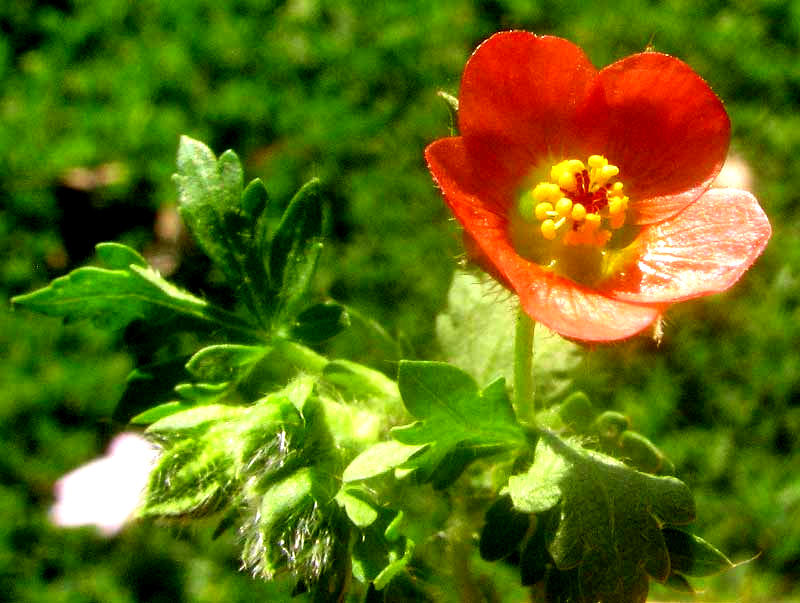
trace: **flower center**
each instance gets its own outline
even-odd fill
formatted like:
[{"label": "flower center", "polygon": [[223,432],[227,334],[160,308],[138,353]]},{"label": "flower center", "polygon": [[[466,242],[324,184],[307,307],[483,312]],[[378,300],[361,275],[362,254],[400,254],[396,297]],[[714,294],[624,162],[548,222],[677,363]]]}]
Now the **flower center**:
[{"label": "flower center", "polygon": [[549,181],[541,181],[521,194],[510,217],[510,236],[517,252],[545,268],[578,282],[593,286],[622,269],[629,259],[626,249],[636,232],[634,228],[624,228],[629,198],[625,195],[623,183],[618,180],[619,168],[600,155],[590,155],[586,162],[576,159],[565,159],[550,167]]},{"label": "flower center", "polygon": [[540,182],[530,191],[522,196],[519,202],[519,212],[523,219],[529,222],[540,221],[539,228],[541,236],[550,241],[555,240],[561,232],[564,245],[604,247],[612,237],[612,231],[624,226],[628,198],[623,192],[624,184],[616,179],[620,169],[601,155],[590,155],[586,165],[578,159],[568,159],[555,164],[550,171],[550,181]]}]

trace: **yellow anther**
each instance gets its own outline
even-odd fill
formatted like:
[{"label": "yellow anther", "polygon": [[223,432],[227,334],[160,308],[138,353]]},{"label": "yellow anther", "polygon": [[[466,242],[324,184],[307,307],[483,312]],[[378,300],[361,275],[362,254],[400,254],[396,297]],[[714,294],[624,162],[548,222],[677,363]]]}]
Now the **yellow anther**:
[{"label": "yellow anther", "polygon": [[555,206],[555,211],[561,216],[565,216],[569,215],[571,211],[573,206],[573,202],[569,198],[565,197],[561,197],[558,201]]},{"label": "yellow anther", "polygon": [[542,202],[537,204],[535,208],[535,215],[537,220],[542,221],[548,218],[548,213],[553,211],[553,205],[548,202]]},{"label": "yellow anther", "polygon": [[608,164],[604,166],[598,170],[598,180],[603,180],[601,181],[606,182],[619,174],[619,169],[617,166]]},{"label": "yellow anther", "polygon": [[588,162],[589,167],[594,168],[601,168],[608,165],[608,161],[604,156],[600,155],[591,155],[588,159],[587,164]]},{"label": "yellow anther", "polygon": [[534,187],[533,194],[534,199],[539,202],[555,202],[561,197],[562,193],[558,185],[550,182],[541,182]]},{"label": "yellow anther", "polygon": [[[546,240],[555,240],[560,230],[560,240],[565,245],[604,246],[612,236],[612,231],[620,228],[625,224],[626,212],[629,200],[624,193],[623,183],[614,181],[620,172],[618,166],[611,164],[604,155],[590,155],[585,162],[577,159],[564,159],[550,167],[550,182],[539,182],[528,194],[532,202],[525,201],[525,212],[522,211],[523,199],[519,200],[522,217],[530,215],[540,221],[539,229]],[[590,212],[590,208],[598,208]]]},{"label": "yellow anther", "polygon": [[542,234],[545,239],[551,240],[555,239],[557,229],[555,223],[552,219],[546,219],[541,223],[540,229]]},{"label": "yellow anther", "polygon": [[558,184],[561,189],[571,191],[577,191],[577,182],[574,174],[566,170],[561,172],[558,178]]},{"label": "yellow anther", "polygon": [[567,161],[567,169],[574,174],[581,172],[585,169],[585,165],[580,160],[572,159]]}]

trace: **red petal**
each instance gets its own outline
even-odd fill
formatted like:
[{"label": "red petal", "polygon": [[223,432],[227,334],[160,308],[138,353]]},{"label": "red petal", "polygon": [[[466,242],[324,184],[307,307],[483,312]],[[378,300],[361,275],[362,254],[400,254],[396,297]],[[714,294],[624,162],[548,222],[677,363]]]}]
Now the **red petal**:
[{"label": "red petal", "polygon": [[515,254],[510,246],[500,252],[497,263],[518,295],[525,312],[552,330],[566,337],[583,341],[604,342],[628,338],[651,326],[659,317],[663,307],[632,304],[613,299],[542,270],[539,266]]},{"label": "red petal", "polygon": [[727,152],[730,133],[730,122],[722,103],[706,83],[687,65],[676,58],[658,53],[648,52],[627,57],[601,70],[594,82],[584,107],[580,110],[578,119],[585,129],[587,146],[592,152],[605,154],[610,162],[620,167],[620,176],[630,197],[634,220],[641,224],[661,221],[675,214],[703,193],[721,168]]},{"label": "red petal", "polygon": [[547,155],[553,155],[558,160],[577,144],[578,132],[574,123],[575,108],[582,102],[589,85],[597,72],[580,48],[561,38],[547,36],[539,37],[528,32],[513,31],[495,34],[479,46],[466,64],[460,87],[459,128],[469,145],[482,144],[498,155],[506,157],[510,147],[520,147],[513,167],[519,174],[529,170]]},{"label": "red petal", "polygon": [[472,163],[462,138],[450,138],[433,142],[426,150],[428,165],[449,206],[477,247],[472,253],[485,269],[502,283],[516,291],[526,312],[551,329],[569,338],[587,341],[613,341],[631,336],[645,329],[657,319],[661,311],[661,307],[636,305],[615,300],[544,271],[537,265],[519,256],[513,248],[507,233],[507,222],[504,212],[491,200],[491,196],[483,196],[487,185],[481,179],[480,167]]},{"label": "red petal", "polygon": [[640,235],[641,255],[634,266],[602,288],[604,293],[621,300],[642,303],[669,303],[723,291],[732,286],[753,263],[763,250],[771,234],[769,221],[757,201],[750,193],[734,189],[711,189],[686,209],[672,219],[645,229]]}]

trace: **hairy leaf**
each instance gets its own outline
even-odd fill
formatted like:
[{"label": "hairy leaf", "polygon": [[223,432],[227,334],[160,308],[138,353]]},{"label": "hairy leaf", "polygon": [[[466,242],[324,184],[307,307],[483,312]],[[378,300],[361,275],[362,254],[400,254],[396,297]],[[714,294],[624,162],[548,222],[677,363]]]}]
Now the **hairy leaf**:
[{"label": "hairy leaf", "polygon": [[706,577],[733,568],[733,563],[722,553],[712,545],[698,536],[673,528],[666,528],[663,533],[670,556],[672,570],[684,575],[694,577]]},{"label": "hairy leaf", "polygon": [[646,600],[649,576],[663,583],[671,573],[670,558],[662,531],[663,526],[686,524],[694,518],[694,501],[686,485],[673,477],[658,477],[638,472],[609,457],[582,449],[545,432],[539,442],[531,471],[509,483],[508,490],[517,509],[539,511],[560,501],[560,520],[549,541],[548,549],[559,571],[571,571],[584,600],[608,603],[638,603]]},{"label": "hairy leaf", "polygon": [[198,244],[226,276],[230,284],[240,293],[251,312],[265,326],[269,316],[272,297],[261,251],[257,242],[256,229],[257,222],[267,203],[266,191],[260,182],[251,183],[243,192],[243,172],[238,157],[231,151],[225,151],[218,160],[209,148],[201,142],[182,136],[178,150],[176,182],[178,187],[180,213]]},{"label": "hairy leaf", "polygon": [[523,429],[518,423],[506,391],[504,379],[500,378],[481,391],[470,376],[456,367],[445,363],[402,361],[399,368],[398,382],[403,402],[408,410],[419,421],[392,430],[393,437],[404,444],[413,445],[429,445],[426,449],[406,464],[417,468],[423,479],[429,479],[437,467],[458,444],[474,447],[514,446],[525,442]]},{"label": "hairy leaf", "polygon": [[109,260],[117,267],[122,261],[133,260],[128,266],[109,269],[91,266],[79,268],[62,277],[54,279],[48,286],[28,294],[15,297],[12,302],[34,311],[49,315],[63,317],[66,321],[90,320],[100,327],[111,329],[121,328],[134,320],[141,319],[159,322],[171,317],[180,316],[195,320],[219,325],[235,330],[252,333],[252,329],[244,321],[173,285],[161,277],[156,271],[142,264],[141,257],[133,250],[117,244],[99,246],[100,256]]},{"label": "hairy leaf", "polygon": [[322,199],[320,182],[312,179],[299,190],[289,204],[271,241],[269,259],[269,275],[273,288],[279,291],[280,315],[293,316],[302,304],[309,290],[322,247],[322,238],[324,227],[324,209]]},{"label": "hairy leaf", "polygon": [[[448,361],[465,371],[480,383],[486,383],[503,376],[509,384],[513,382],[513,344],[516,314],[513,298],[491,278],[457,270],[448,295],[448,310],[436,318],[437,338]],[[537,325],[534,337],[534,353],[537,359],[534,365],[537,399],[546,402],[563,395],[571,382],[570,373],[580,362],[582,357],[579,346],[554,334],[541,325]]]}]

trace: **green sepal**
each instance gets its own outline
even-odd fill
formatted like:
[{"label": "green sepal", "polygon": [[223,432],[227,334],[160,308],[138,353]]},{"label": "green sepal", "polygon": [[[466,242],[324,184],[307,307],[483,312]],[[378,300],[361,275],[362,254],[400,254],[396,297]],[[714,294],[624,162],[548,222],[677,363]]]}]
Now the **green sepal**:
[{"label": "green sepal", "polygon": [[308,344],[316,344],[327,340],[338,334],[349,326],[349,317],[345,307],[332,301],[316,304],[304,310],[297,315],[290,328],[290,338]]},{"label": "green sepal", "polygon": [[698,536],[673,528],[664,528],[663,533],[670,557],[672,570],[681,574],[692,577],[701,577],[710,576],[733,568],[734,564],[722,553],[712,545]]},{"label": "green sepal", "polygon": [[172,413],[155,422],[149,426],[146,432],[167,439],[196,437],[200,436],[213,425],[219,422],[233,421],[246,411],[243,407],[215,404],[192,407],[178,413]]},{"label": "green sepal", "polygon": [[320,181],[313,179],[304,185],[293,197],[283,215],[270,243],[269,260],[269,276],[272,288],[278,291],[279,305],[276,315],[284,317],[294,316],[306,299],[321,251],[325,219],[325,214]]}]

